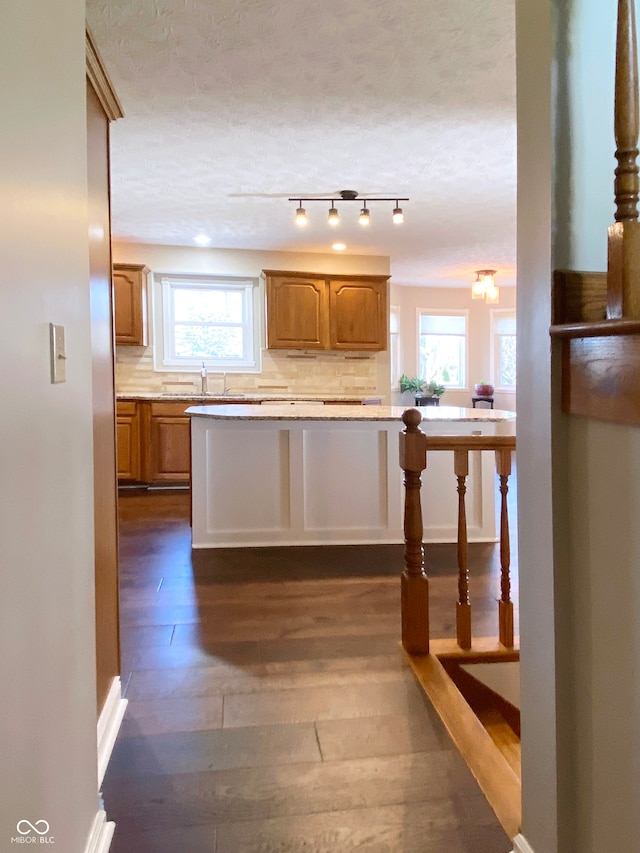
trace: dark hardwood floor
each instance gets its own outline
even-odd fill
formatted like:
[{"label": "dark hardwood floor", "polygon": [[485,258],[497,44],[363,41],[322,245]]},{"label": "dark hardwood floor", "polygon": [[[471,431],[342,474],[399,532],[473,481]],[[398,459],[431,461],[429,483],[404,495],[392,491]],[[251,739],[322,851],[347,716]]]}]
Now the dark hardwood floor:
[{"label": "dark hardwood floor", "polygon": [[[111,853],[340,853],[353,850],[381,853],[505,853],[512,847],[410,671],[399,647],[399,576],[402,566],[402,546],[227,549],[191,552],[187,495],[179,493],[150,493],[120,497],[122,671],[129,705],[103,787],[107,814],[117,825]],[[499,573],[495,546],[477,545],[470,549],[475,634],[496,634]],[[454,636],[455,546],[431,546],[426,555],[431,582],[433,635]]]}]

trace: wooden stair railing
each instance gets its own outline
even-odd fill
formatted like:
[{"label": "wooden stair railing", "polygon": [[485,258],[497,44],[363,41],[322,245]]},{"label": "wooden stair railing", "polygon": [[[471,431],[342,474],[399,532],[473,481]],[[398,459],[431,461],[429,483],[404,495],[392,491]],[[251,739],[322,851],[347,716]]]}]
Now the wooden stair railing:
[{"label": "wooden stair railing", "polygon": [[[499,713],[485,713],[482,721],[475,713],[456,684],[452,672],[460,672],[459,663],[517,661],[520,653],[514,644],[514,622],[511,598],[509,522],[507,506],[508,484],[516,441],[515,436],[427,436],[419,428],[421,412],[409,408],[402,417],[405,428],[400,437],[400,464],[404,471],[405,494],[405,563],[401,581],[402,642],[410,666],[508,835],[512,837],[519,831],[521,819],[521,799],[519,738]],[[426,468],[428,451],[453,451],[453,467],[458,495],[458,534],[457,538],[458,594],[456,605],[456,640],[429,638],[429,581],[424,563],[422,510],[420,492],[422,471]],[[470,594],[466,508],[466,483],[469,472],[469,451],[494,450],[501,495],[500,528],[501,593],[498,605],[499,638],[472,638],[472,609]]]},{"label": "wooden stair railing", "polygon": [[638,143],[640,124],[638,85],[638,67],[634,0],[618,0],[615,85],[614,129],[617,165],[614,175],[615,222],[608,229],[607,274],[561,270],[554,273],[553,317],[550,332],[552,338],[560,342],[562,353],[562,407],[564,412],[617,423],[640,425],[640,248]]},{"label": "wooden stair railing", "polygon": [[404,471],[405,499],[404,527],[405,539],[405,563],[401,579],[402,644],[409,655],[427,655],[430,651],[429,616],[429,583],[424,562],[422,509],[420,492],[422,471],[427,467],[427,453],[433,451],[453,451],[455,476],[458,494],[458,526],[457,545],[458,567],[458,599],[456,605],[456,633],[458,646],[465,651],[472,649],[472,609],[469,592],[468,544],[466,513],[466,481],[469,471],[469,451],[495,451],[501,496],[500,531],[501,595],[498,604],[499,643],[507,649],[514,649],[514,618],[511,597],[509,524],[507,501],[512,454],[516,445],[515,436],[455,436],[449,435],[427,436],[419,428],[422,414],[416,409],[408,409],[401,415],[405,428],[400,437],[400,465]]}]

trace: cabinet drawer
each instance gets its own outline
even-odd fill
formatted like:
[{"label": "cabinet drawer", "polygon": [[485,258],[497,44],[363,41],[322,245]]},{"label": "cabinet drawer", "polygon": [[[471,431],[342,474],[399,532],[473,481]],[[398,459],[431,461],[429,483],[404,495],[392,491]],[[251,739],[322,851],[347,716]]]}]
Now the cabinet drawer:
[{"label": "cabinet drawer", "polygon": [[135,416],[137,412],[137,403],[134,401],[117,401],[117,416]]},{"label": "cabinet drawer", "polygon": [[199,403],[181,402],[154,402],[149,404],[151,417],[179,417],[184,416],[189,420],[188,416],[183,415],[186,409],[193,405],[197,405]]}]

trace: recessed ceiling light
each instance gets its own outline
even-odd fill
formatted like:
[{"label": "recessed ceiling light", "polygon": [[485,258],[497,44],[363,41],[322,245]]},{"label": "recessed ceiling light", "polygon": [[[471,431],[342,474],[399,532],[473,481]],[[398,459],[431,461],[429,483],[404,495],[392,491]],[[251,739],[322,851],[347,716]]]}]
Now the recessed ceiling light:
[{"label": "recessed ceiling light", "polygon": [[193,238],[194,242],[201,246],[205,246],[211,243],[211,238],[204,234],[198,234]]},{"label": "recessed ceiling light", "polygon": [[332,245],[332,249],[336,250],[337,251],[343,251],[347,248],[345,243],[337,242],[333,244]]}]

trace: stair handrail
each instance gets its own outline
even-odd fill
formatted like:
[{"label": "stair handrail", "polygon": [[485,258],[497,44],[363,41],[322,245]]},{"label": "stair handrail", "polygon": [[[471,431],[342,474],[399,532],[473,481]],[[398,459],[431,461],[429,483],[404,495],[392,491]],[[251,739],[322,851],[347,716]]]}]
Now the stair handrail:
[{"label": "stair handrail", "polygon": [[507,501],[512,455],[516,447],[516,437],[512,435],[427,435],[418,427],[423,417],[418,410],[411,408],[404,412],[401,419],[405,427],[400,436],[400,466],[403,470],[405,491],[404,526],[405,546],[403,571],[401,577],[401,602],[402,644],[410,655],[429,655],[429,581],[425,566],[423,540],[423,527],[421,497],[421,475],[427,466],[427,454],[431,451],[454,451],[454,470],[458,492],[458,600],[456,606],[457,643],[463,649],[471,649],[472,643],[465,498],[467,477],[469,469],[468,454],[473,451],[494,451],[501,495],[500,532],[501,593],[498,604],[499,640],[502,646],[511,649],[514,645],[514,618],[511,598],[509,525]]}]

